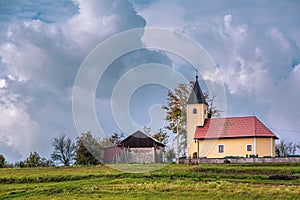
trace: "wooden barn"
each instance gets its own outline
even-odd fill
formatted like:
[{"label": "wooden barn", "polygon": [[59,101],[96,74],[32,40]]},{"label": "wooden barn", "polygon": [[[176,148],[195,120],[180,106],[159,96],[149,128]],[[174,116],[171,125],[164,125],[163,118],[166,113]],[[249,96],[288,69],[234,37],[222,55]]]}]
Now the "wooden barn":
[{"label": "wooden barn", "polygon": [[105,149],[104,158],[105,163],[158,163],[163,162],[164,156],[164,150],[165,144],[160,142],[148,135],[140,131],[136,131],[136,132],[130,135],[126,139],[122,140],[119,146],[111,147]]}]

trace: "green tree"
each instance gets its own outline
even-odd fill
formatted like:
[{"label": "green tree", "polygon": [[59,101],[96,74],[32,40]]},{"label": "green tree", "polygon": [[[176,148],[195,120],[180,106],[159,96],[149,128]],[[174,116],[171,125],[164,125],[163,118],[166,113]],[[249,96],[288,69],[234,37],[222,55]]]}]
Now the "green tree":
[{"label": "green tree", "polygon": [[167,126],[165,128],[172,131],[176,136],[174,137],[177,141],[177,152],[178,156],[184,154],[185,151],[187,147],[187,143],[186,120],[186,103],[192,89],[193,83],[189,84],[178,84],[177,88],[175,88],[174,92],[170,91],[168,91],[167,98],[167,105],[162,107],[166,112],[166,117],[165,119],[169,122]]},{"label": "green tree", "polygon": [[5,158],[4,156],[0,154],[0,168],[2,168],[6,167],[6,163]]},{"label": "green tree", "polygon": [[[187,147],[186,114],[186,104],[191,92],[195,82],[190,82],[190,84],[178,84],[177,88],[175,88],[174,92],[168,90],[167,99],[167,105],[161,107],[166,111],[166,120],[169,122],[165,129],[171,130],[175,135],[175,140],[177,140],[177,156],[184,154]],[[205,93],[205,97],[209,105],[208,112],[209,117],[215,116],[216,117],[220,116],[222,111],[218,110],[214,105],[215,101],[217,95],[213,94],[211,98]]]},{"label": "green tree", "polygon": [[289,155],[295,154],[297,146],[295,143],[289,142],[285,142],[284,140],[280,140],[280,143],[275,145],[275,152],[277,157],[287,157]]},{"label": "green tree", "polygon": [[98,140],[92,136],[91,132],[89,130],[88,132],[84,133],[78,138],[77,139],[77,145],[76,160],[75,158],[77,166],[78,165],[93,165],[101,163],[101,162],[103,159],[103,153],[104,155],[103,149],[102,149],[100,140]]},{"label": "green tree", "polygon": [[57,163],[62,164],[65,166],[70,166],[73,162],[75,158],[76,154],[76,146],[72,141],[71,139],[66,137],[66,135],[62,134],[52,139],[52,145],[54,148],[53,152],[51,155],[52,160]]},{"label": "green tree", "polygon": [[25,163],[24,161],[25,167],[39,167],[41,164],[41,159],[40,155],[36,152],[31,152],[29,156],[25,161]]},{"label": "green tree", "polygon": [[168,142],[168,138],[169,136],[166,131],[160,128],[161,129],[158,129],[156,133],[152,135],[153,138],[160,142],[164,144],[167,144]]}]

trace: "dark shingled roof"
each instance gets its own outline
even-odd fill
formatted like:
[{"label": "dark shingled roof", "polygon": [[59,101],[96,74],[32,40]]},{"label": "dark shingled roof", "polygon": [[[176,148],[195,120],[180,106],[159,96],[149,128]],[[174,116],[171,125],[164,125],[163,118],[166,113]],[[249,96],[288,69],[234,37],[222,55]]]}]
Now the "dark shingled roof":
[{"label": "dark shingled roof", "polygon": [[198,76],[196,76],[196,80],[192,91],[188,99],[187,104],[204,104],[208,105],[203,94],[198,82]]},{"label": "dark shingled roof", "polygon": [[158,141],[152,137],[140,131],[136,131],[136,132],[132,134],[126,138],[122,141],[121,140],[121,144],[125,147],[151,147],[158,146],[165,147],[165,144],[162,143]]}]

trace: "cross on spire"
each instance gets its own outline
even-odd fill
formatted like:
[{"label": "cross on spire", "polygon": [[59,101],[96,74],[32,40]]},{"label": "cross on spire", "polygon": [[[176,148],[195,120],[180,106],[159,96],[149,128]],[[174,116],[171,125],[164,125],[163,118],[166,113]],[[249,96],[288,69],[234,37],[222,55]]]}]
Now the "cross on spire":
[{"label": "cross on spire", "polygon": [[195,69],[196,75],[196,81],[198,81],[198,69]]},{"label": "cross on spire", "polygon": [[208,105],[203,94],[199,84],[198,81],[198,75],[196,75],[196,80],[194,84],[194,86],[190,95],[188,99],[187,104],[204,104]]}]

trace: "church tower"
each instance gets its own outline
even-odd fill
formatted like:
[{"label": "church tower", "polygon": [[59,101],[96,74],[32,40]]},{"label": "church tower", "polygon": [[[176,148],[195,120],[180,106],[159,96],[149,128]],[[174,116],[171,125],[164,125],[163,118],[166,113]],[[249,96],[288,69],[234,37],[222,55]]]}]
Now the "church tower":
[{"label": "church tower", "polygon": [[188,157],[196,157],[198,158],[197,152],[199,152],[199,149],[197,149],[197,146],[194,140],[195,131],[197,126],[202,126],[204,125],[204,121],[208,118],[208,105],[203,94],[198,82],[198,76],[196,76],[196,80],[192,91],[188,99],[187,104],[187,139]]}]

